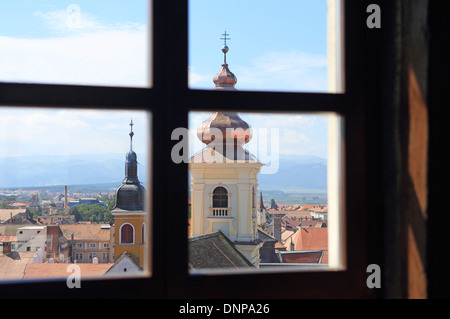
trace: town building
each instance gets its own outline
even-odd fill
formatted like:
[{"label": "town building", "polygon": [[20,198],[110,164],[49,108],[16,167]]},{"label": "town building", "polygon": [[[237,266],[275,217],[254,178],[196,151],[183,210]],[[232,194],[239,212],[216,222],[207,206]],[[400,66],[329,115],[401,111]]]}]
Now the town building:
[{"label": "town building", "polygon": [[28,208],[18,208],[14,209],[13,208],[9,209],[0,209],[0,224],[17,224],[32,223],[29,219],[29,213]]},{"label": "town building", "polygon": [[64,260],[70,260],[71,262],[82,263],[92,263],[95,257],[97,263],[112,263],[114,254],[113,245],[114,242],[113,237],[114,232],[113,227],[108,224],[73,224],[69,225],[59,225],[59,226],[66,242],[70,243],[71,251],[65,254]]},{"label": "town building", "polygon": [[72,207],[83,204],[90,205],[98,204],[104,207],[107,207],[107,205],[96,198],[79,198],[79,199],[71,201],[68,202],[69,209],[71,207]]}]

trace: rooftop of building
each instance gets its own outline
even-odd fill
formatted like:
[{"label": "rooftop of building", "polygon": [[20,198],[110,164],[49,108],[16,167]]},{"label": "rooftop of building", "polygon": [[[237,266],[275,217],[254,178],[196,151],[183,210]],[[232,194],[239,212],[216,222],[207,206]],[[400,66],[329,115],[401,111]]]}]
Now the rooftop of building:
[{"label": "rooftop of building", "polygon": [[111,226],[107,224],[69,224],[65,225],[60,225],[60,228],[63,234],[67,239],[71,239],[71,235],[74,234],[74,240],[93,240],[110,241],[110,236]]},{"label": "rooftop of building", "polygon": [[291,238],[294,245],[294,250],[328,250],[328,228],[313,228],[300,228]]},{"label": "rooftop of building", "polygon": [[222,232],[219,231],[214,233],[189,238],[189,267],[192,270],[207,269],[234,268],[252,268],[254,267],[248,259],[244,256]]},{"label": "rooftop of building", "polygon": [[80,268],[81,278],[99,277],[104,275],[113,264],[105,264],[79,263],[75,264],[63,263],[31,263],[25,267],[22,279],[32,279],[67,278],[72,272],[69,267],[72,265],[75,265]]}]

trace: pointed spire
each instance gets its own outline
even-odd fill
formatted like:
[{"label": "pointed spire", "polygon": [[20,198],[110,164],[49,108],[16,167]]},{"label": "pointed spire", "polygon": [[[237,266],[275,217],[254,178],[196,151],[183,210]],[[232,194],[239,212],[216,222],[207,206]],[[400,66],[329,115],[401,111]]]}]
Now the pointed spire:
[{"label": "pointed spire", "polygon": [[131,120],[130,124],[129,124],[131,129],[129,134],[130,136],[130,151],[132,151],[132,139],[134,135],[133,128],[134,125],[132,119]]},{"label": "pointed spire", "polygon": [[137,175],[137,157],[135,152],[133,151],[132,146],[132,139],[134,135],[133,128],[134,124],[131,118],[130,127],[130,134],[129,132],[130,140],[130,149],[128,153],[126,154],[125,173],[125,181],[128,183],[139,183],[139,181]]},{"label": "pointed spire", "polygon": [[260,210],[264,210],[265,209],[264,205],[263,200],[262,192],[260,192],[260,199],[259,208]]},{"label": "pointed spire", "polygon": [[131,129],[129,134],[130,138],[130,151],[126,154],[125,169],[125,177],[120,187],[116,191],[116,197],[113,212],[126,211],[141,211],[144,209],[145,191],[144,187],[140,183],[137,173],[137,167],[138,165],[136,153],[132,149],[132,139],[134,135],[133,128],[133,122],[132,119],[129,125]]}]

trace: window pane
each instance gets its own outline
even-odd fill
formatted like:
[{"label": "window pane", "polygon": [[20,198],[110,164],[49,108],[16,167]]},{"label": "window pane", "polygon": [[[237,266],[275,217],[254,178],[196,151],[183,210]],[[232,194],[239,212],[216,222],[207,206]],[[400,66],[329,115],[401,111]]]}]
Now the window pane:
[{"label": "window pane", "polygon": [[54,0],[46,1],[23,0],[2,2],[0,14],[0,81],[11,82],[95,85],[145,87],[149,86],[149,34],[148,1],[144,0],[112,2],[104,0],[100,1],[92,1],[82,0],[71,3]]},{"label": "window pane", "polygon": [[[191,272],[198,273],[217,271],[265,269],[278,271],[314,269],[322,270],[343,268],[343,251],[341,225],[342,214],[341,203],[342,195],[340,170],[341,156],[340,148],[341,128],[341,118],[333,113],[298,113],[294,114],[260,113],[191,112],[189,118],[189,190],[190,196],[189,215],[189,265]],[[226,206],[219,206],[219,190],[227,189]]]},{"label": "window pane", "polygon": [[0,280],[13,280],[51,278],[64,278],[81,273],[81,278],[115,276],[149,276],[149,243],[150,207],[148,192],[149,174],[150,114],[145,111],[123,110],[23,108],[0,108],[0,195]]},{"label": "window pane", "polygon": [[[225,2],[215,0],[209,1],[189,0],[189,87],[195,89],[210,89],[214,87],[213,75],[220,73],[222,63],[228,64],[229,71],[237,76],[236,90],[261,91],[328,92],[338,92],[342,90],[341,81],[340,49],[341,45],[340,28],[340,0],[287,0],[277,1],[263,0],[258,2],[233,0]],[[226,54],[221,51],[223,44],[229,48]]]}]

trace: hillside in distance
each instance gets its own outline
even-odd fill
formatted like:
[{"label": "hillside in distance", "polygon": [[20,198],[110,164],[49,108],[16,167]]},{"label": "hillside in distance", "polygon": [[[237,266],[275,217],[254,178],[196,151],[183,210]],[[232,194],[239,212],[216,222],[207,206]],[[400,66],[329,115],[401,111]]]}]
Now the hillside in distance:
[{"label": "hillside in distance", "polygon": [[[101,188],[111,185],[119,186],[125,176],[125,154],[102,154],[96,155],[48,156],[42,155],[30,157],[6,157],[0,158],[0,188],[48,187],[58,185],[88,185],[101,184]],[[322,158],[313,156],[290,156],[280,156],[278,170],[273,174],[258,174],[258,189],[264,192],[273,191],[279,191],[289,193],[320,193],[325,194],[327,189],[327,160]],[[148,169],[145,164],[147,157],[143,154],[138,154],[138,174],[140,182],[145,184]]]},{"label": "hillside in distance", "polygon": [[279,161],[279,166],[277,171],[273,174],[259,174],[258,179],[259,189],[263,191],[280,191],[292,193],[326,193],[327,189],[327,160],[320,157],[312,156],[281,155]]},{"label": "hillside in distance", "polygon": [[[125,154],[104,154],[84,155],[58,156],[53,155],[47,156],[43,155],[18,157],[6,157],[0,158],[0,188],[37,187],[43,187],[57,185],[88,185],[104,183],[120,184],[125,175]],[[141,182],[145,182],[147,170],[146,163],[146,156],[138,153],[138,175]]]}]

